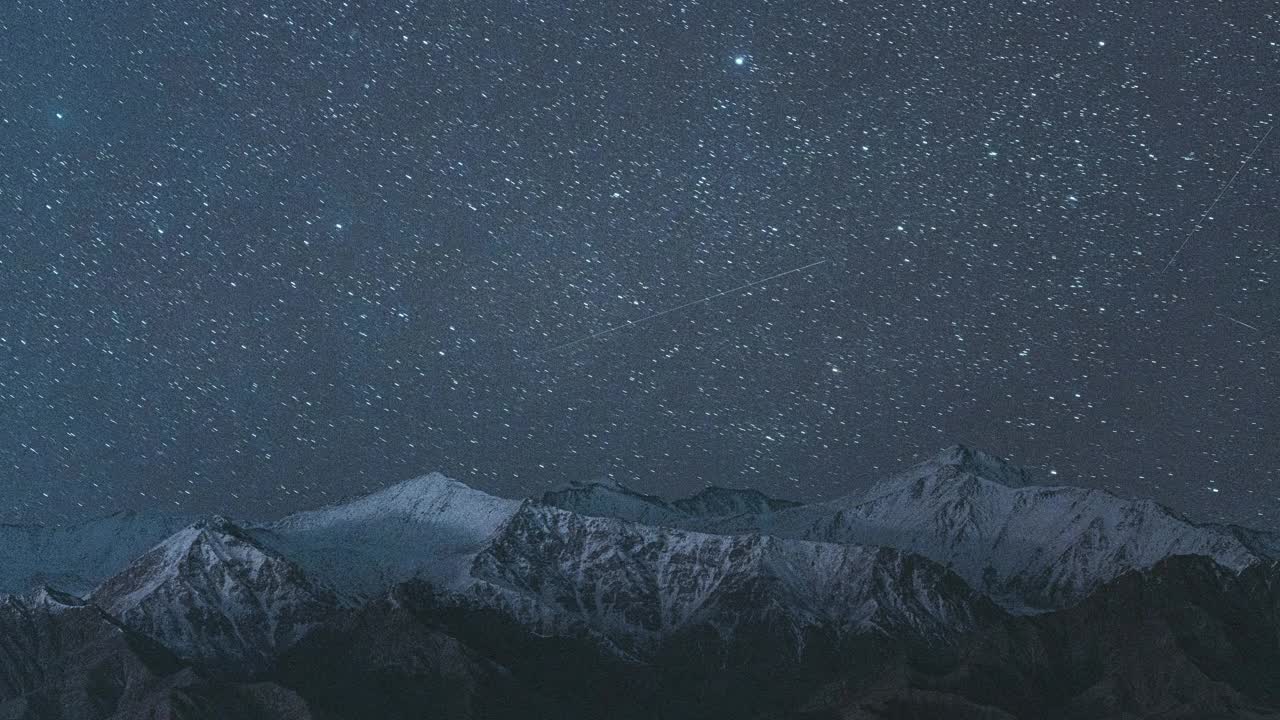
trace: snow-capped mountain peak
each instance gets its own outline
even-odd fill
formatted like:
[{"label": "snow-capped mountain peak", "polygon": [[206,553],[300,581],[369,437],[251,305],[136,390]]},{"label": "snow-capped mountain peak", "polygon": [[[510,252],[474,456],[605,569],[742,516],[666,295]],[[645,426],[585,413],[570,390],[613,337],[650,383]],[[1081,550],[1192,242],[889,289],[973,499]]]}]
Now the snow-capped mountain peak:
[{"label": "snow-capped mountain peak", "polygon": [[545,634],[590,633],[626,654],[643,655],[667,641],[692,632],[712,632],[726,642],[743,632],[776,632],[794,652],[802,653],[810,633],[840,637],[858,633],[897,632],[941,641],[962,633],[992,607],[957,578],[928,560],[888,549],[817,543],[755,535],[724,536],[636,524],[609,518],[591,517],[527,502],[475,561],[471,573],[476,583],[467,591],[473,601],[503,610]]},{"label": "snow-capped mountain peak", "polygon": [[203,664],[256,668],[297,641],[334,606],[332,594],[311,582],[294,563],[260,546],[242,529],[225,518],[215,517],[190,525],[151,549],[120,573],[104,582],[89,599],[136,631],[153,637],[185,658]]},{"label": "snow-capped mountain peak", "polygon": [[958,484],[981,482],[995,483],[1010,488],[1028,487],[1035,484],[1035,475],[1031,471],[1015,465],[993,454],[958,444],[947,447],[934,456],[899,474],[874,484],[865,495],[864,499],[872,499],[883,493],[896,491],[907,484],[931,481]]},{"label": "snow-capped mountain peak", "polygon": [[1261,557],[1232,532],[1216,527],[1198,525],[1150,500],[1128,500],[1102,490],[1068,486],[1033,485],[1031,474],[984,453],[957,446],[899,475],[875,485],[869,492],[804,511],[810,522],[799,536],[826,541],[884,545],[918,553],[952,568],[974,586],[1016,611],[1037,611],[1070,606],[1106,582],[1130,571],[1148,568],[1166,557],[1182,554],[1203,554],[1236,571]]},{"label": "snow-capped mountain peak", "polygon": [[1070,606],[1106,582],[1130,571],[1148,568],[1166,557],[1182,554],[1204,555],[1235,571],[1272,554],[1280,544],[1273,534],[1222,526],[1199,525],[1152,501],[1125,499],[1103,490],[1061,485],[1036,485],[1034,474],[990,454],[955,445],[908,470],[872,485],[869,489],[829,501],[764,514],[706,521],[691,526],[717,532],[754,533],[858,545],[880,545],[918,554],[950,567],[974,587],[1016,612],[1034,612]]},{"label": "snow-capped mountain peak", "polygon": [[434,472],[375,492],[317,510],[298,513],[249,531],[257,541],[300,563],[312,576],[343,593],[350,600],[379,594],[394,584],[418,577],[447,588],[463,580],[472,557],[518,508],[520,501],[495,497]]}]

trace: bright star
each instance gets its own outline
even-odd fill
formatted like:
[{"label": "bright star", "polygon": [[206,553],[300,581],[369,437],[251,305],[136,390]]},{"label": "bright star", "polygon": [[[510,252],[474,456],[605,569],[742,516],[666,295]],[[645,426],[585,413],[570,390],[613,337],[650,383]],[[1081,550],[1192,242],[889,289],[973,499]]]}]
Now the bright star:
[{"label": "bright star", "polygon": [[737,56],[734,60],[735,65],[741,66],[745,64],[746,60],[745,56]]}]

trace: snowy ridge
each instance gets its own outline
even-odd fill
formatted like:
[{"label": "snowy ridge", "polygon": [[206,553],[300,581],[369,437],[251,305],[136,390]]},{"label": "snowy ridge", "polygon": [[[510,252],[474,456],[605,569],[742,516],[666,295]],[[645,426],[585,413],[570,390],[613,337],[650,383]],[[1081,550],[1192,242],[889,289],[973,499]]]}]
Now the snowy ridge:
[{"label": "snowy ridge", "polygon": [[956,445],[900,475],[875,484],[867,492],[765,516],[736,518],[706,527],[721,532],[757,532],[829,542],[888,546],[923,555],[952,569],[973,586],[1015,612],[1034,612],[1070,606],[1098,587],[1130,570],[1146,569],[1173,555],[1205,555],[1236,572],[1265,556],[1256,552],[1274,541],[1265,533],[1249,535],[1252,548],[1240,540],[1242,529],[1197,525],[1152,501],[1130,501],[1104,491],[1074,487],[1033,485],[1029,473],[990,455]]},{"label": "snowy ridge", "polygon": [[44,585],[50,585],[74,594],[87,594],[98,583],[127,566],[133,560],[152,546],[191,522],[194,518],[156,513],[123,512],[64,527],[32,525],[0,525],[0,593],[24,593]]},{"label": "snowy ridge", "polygon": [[799,506],[798,502],[773,498],[753,489],[741,490],[712,486],[704,489],[692,496],[672,501],[671,505],[691,517],[724,517],[745,514],[756,514],[769,513]]},{"label": "snowy ridge", "polygon": [[575,482],[563,490],[545,492],[542,498],[542,503],[588,516],[617,518],[639,523],[654,525],[668,525],[686,518],[686,513],[674,507],[658,496],[637,492],[620,483],[612,482],[581,483]]},{"label": "snowy ridge", "polygon": [[639,525],[612,519],[587,517],[526,502],[490,546],[477,556],[471,572],[476,583],[465,592],[471,601],[500,608],[542,634],[589,634],[602,637],[626,654],[643,656],[666,640],[692,630],[711,630],[727,643],[745,628],[785,634],[794,653],[803,654],[806,634],[812,631],[840,637],[861,633],[883,633],[946,642],[970,629],[990,606],[954,576],[929,561],[887,549],[784,540],[761,536],[723,536]]},{"label": "snowy ridge", "polygon": [[189,526],[162,542],[93,592],[91,601],[135,630],[156,639],[185,659],[208,665],[245,668],[262,667],[280,652],[301,639],[313,625],[323,619],[334,605],[331,593],[311,583],[293,563],[270,553],[230,522],[218,517]]},{"label": "snowy ridge", "polygon": [[799,503],[771,498],[755,490],[738,490],[713,486],[704,489],[692,496],[668,502],[658,496],[641,493],[615,482],[603,483],[573,483],[566,489],[544,493],[542,503],[587,516],[614,518],[647,525],[680,526],[696,524],[699,520],[749,514],[762,514],[797,506]]},{"label": "snowy ridge", "polygon": [[382,593],[392,585],[417,577],[447,589],[463,582],[472,558],[498,529],[519,507],[521,502],[492,496],[436,473],[400,483],[349,502],[317,510],[298,513],[249,531],[256,540],[299,563],[311,576],[331,586],[349,598],[358,599]]},{"label": "snowy ridge", "polygon": [[[189,661],[259,667],[296,643],[338,607],[386,597],[400,582],[422,580],[443,596],[505,613],[541,634],[594,637],[624,656],[643,656],[673,639],[701,633],[727,643],[764,632],[796,654],[815,636],[836,639],[869,633],[947,644],[997,611],[991,601],[1019,614],[1068,607],[1117,577],[1179,555],[1205,555],[1234,573],[1270,557],[1280,545],[1275,534],[1229,526],[1196,525],[1151,501],[1130,501],[1099,490],[1035,485],[1030,474],[988,454],[957,446],[864,492],[823,503],[797,506],[753,492],[712,488],[672,503],[616,485],[585,484],[545,497],[579,511],[492,496],[433,473],[349,501],[245,530],[219,517],[180,529],[96,589],[89,600],[133,630],[149,635]],[[76,597],[46,589],[29,600],[52,613],[78,606]]]}]

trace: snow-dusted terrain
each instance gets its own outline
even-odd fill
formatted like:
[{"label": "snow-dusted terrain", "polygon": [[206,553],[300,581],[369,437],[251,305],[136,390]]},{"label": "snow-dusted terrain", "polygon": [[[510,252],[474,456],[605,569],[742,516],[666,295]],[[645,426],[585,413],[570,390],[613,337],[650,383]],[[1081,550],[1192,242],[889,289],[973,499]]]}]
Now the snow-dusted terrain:
[{"label": "snow-dusted terrain", "polygon": [[588,517],[550,507],[526,504],[475,560],[470,598],[501,608],[540,633],[569,635],[580,629],[602,636],[625,652],[641,654],[686,631],[706,628],[728,643],[743,627],[757,633],[762,627],[785,638],[796,655],[802,654],[807,631],[816,631],[835,637],[880,632],[946,642],[970,630],[987,605],[960,580],[929,560],[888,549],[786,540],[764,536],[724,536],[640,525],[612,519]]},{"label": "snow-dusted terrain", "polygon": [[243,530],[223,518],[213,518],[184,528],[137,559],[134,563],[96,589],[89,600],[132,628],[159,641],[182,658],[208,665],[246,668],[261,667],[296,642],[329,614],[335,603],[332,594],[310,581],[295,564],[259,546]]},{"label": "snow-dusted terrain", "polygon": [[438,474],[432,474],[400,483],[374,493],[322,509],[299,513],[249,531],[258,541],[301,564],[314,578],[331,586],[349,598],[359,599],[380,593],[395,584],[413,578],[423,578],[448,589],[466,581],[466,573],[472,559],[520,505],[519,501],[494,497]]},{"label": "snow-dusted terrain", "polygon": [[895,477],[877,483],[868,490],[826,502],[770,513],[692,523],[696,527],[712,532],[755,533],[859,545],[882,545],[926,556],[957,572],[969,583],[1013,611],[1038,611],[1069,606],[1106,582],[1132,570],[1152,567],[1161,560],[1178,555],[1204,555],[1235,571],[1266,557],[1277,547],[1275,534],[1217,525],[1199,525],[1150,500],[1128,500],[1102,490],[1033,484],[1029,473],[989,454],[957,445]]},{"label": "snow-dusted terrain", "polygon": [[[674,701],[671,717],[697,717],[701,693],[711,691],[725,704],[770,686],[777,671],[802,688],[816,667],[830,685],[787,700],[797,707],[856,708],[848,717],[878,717],[898,706],[922,716],[1037,717],[1071,697],[1073,718],[1169,716],[1270,717],[1232,712],[1241,707],[1280,707],[1273,669],[1280,661],[1280,536],[1251,528],[1196,524],[1155,503],[1077,487],[1037,485],[1032,475],[988,454],[958,446],[866,490],[823,503],[799,505],[746,491],[712,488],[673,502],[610,484],[581,484],[525,502],[495,497],[434,473],[344,502],[249,528],[218,517],[173,529],[174,518],[124,514],[65,529],[5,527],[5,578],[12,586],[53,585],[0,603],[0,717],[42,718],[131,716],[238,717],[310,719],[312,703],[330,708],[322,717],[363,717],[392,707],[416,718],[449,704],[444,717],[476,717],[492,692],[512,716],[577,716],[580,677],[603,683],[602,708],[614,693],[637,690],[629,678],[643,670],[658,687],[695,676]],[[535,712],[522,706],[549,684],[559,687]],[[993,687],[1016,700],[987,713]],[[279,680],[228,685],[221,678],[238,676]],[[352,671],[361,673],[350,690],[336,689]]]}]

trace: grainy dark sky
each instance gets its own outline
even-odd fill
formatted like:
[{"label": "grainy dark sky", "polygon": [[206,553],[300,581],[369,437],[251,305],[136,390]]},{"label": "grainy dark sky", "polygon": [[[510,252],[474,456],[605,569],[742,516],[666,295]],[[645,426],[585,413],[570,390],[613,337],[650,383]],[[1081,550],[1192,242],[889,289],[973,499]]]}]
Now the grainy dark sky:
[{"label": "grainy dark sky", "polygon": [[[269,516],[435,469],[503,495],[531,494],[567,480],[611,476],[648,491],[683,494],[711,481],[805,499],[833,496],[958,440],[1056,472],[1055,479],[1155,498],[1198,516],[1274,526],[1280,518],[1280,131],[1258,145],[1280,114],[1280,11],[1273,1],[871,2],[445,0],[440,2],[15,0],[0,13],[0,513],[8,520],[64,521],[130,506]],[[656,317],[657,313],[820,260],[824,263]],[[556,347],[640,318],[649,319],[567,347]]]}]

